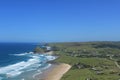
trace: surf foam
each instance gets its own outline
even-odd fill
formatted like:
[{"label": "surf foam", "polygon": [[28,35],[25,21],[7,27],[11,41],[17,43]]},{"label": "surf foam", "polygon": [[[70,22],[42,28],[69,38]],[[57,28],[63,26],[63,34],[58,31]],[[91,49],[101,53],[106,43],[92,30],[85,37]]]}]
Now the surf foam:
[{"label": "surf foam", "polygon": [[[36,70],[36,69],[40,67],[42,63],[52,60],[56,59],[57,58],[53,56],[41,55],[32,54],[32,51],[30,54],[26,53],[20,54],[15,55],[17,54],[14,55],[19,56],[27,56],[25,55],[31,56],[29,57],[31,58],[26,61],[22,61],[18,63],[10,65],[4,67],[0,67],[0,74],[5,75],[7,77],[14,77],[19,75],[25,72],[26,71]],[[48,65],[47,68],[51,66],[49,65]],[[2,79],[1,76],[0,79]]]}]

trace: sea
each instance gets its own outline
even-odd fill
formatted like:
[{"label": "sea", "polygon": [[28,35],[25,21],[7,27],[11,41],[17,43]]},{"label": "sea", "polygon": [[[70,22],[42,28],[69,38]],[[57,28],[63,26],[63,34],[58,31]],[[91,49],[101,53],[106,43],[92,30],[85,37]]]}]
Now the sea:
[{"label": "sea", "polygon": [[44,54],[34,54],[33,51],[37,45],[37,43],[0,43],[0,80],[38,80],[34,77],[38,74],[40,75],[45,70],[49,68],[52,64],[51,64],[47,62],[55,59],[57,58],[54,56],[52,56]]}]

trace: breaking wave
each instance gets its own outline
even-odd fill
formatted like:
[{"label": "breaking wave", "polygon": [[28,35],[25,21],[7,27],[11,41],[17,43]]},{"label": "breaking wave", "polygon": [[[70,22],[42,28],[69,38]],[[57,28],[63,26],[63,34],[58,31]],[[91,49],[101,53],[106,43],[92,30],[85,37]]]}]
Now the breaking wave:
[{"label": "breaking wave", "polygon": [[[27,71],[29,71],[36,70],[44,64],[46,64],[46,62],[52,60],[56,59],[56,57],[54,56],[43,55],[33,54],[33,52],[28,53],[16,54],[13,55],[16,56],[28,56],[31,58],[26,61],[21,61],[15,64],[12,64],[4,67],[0,67],[0,80],[2,80],[2,79],[10,77],[8,78],[10,78],[18,76]],[[47,65],[49,66],[45,66],[44,69],[48,68],[52,65]],[[3,78],[3,74],[4,76],[5,77]]]}]

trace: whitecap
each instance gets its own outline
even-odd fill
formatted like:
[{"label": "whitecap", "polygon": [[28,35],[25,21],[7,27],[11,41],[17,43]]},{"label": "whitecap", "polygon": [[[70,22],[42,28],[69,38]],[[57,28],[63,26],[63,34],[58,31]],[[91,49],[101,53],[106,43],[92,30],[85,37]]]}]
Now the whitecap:
[{"label": "whitecap", "polygon": [[27,53],[26,51],[25,53],[15,54],[11,54],[9,55],[19,56],[23,56],[35,53],[33,52],[29,52]]},{"label": "whitecap", "polygon": [[[54,56],[42,55],[34,54],[31,52],[28,53],[14,54],[16,56],[22,56],[26,55],[30,57],[31,58],[26,61],[22,61],[15,64],[9,65],[4,67],[0,67],[0,74],[5,75],[7,76],[5,77],[14,77],[19,75],[27,71],[37,70],[41,65],[42,67],[42,64],[47,63],[45,62],[50,61],[56,59],[56,57]],[[37,71],[40,73],[41,71],[41,70],[49,68],[51,65],[52,64],[49,64],[43,68]],[[1,76],[0,79],[1,80],[2,80]]]},{"label": "whitecap", "polygon": [[57,58],[54,56],[46,56],[46,57],[48,60],[49,61],[55,60]]},{"label": "whitecap", "polygon": [[20,54],[12,54],[10,55],[19,56],[24,56],[28,54],[29,53],[22,53]]},{"label": "whitecap", "polygon": [[[36,67],[32,65],[34,65],[39,63],[40,62],[39,57],[35,56],[32,57],[34,58],[27,60],[29,61],[22,61],[18,63],[4,67],[1,67],[0,70],[0,74],[5,74],[7,76],[12,77],[17,76],[24,72],[24,70],[32,66],[32,67]],[[38,66],[39,66],[39,65],[38,64]]]},{"label": "whitecap", "polygon": [[8,72],[6,75],[6,77],[14,77],[19,75],[24,71],[11,71],[12,72]]}]

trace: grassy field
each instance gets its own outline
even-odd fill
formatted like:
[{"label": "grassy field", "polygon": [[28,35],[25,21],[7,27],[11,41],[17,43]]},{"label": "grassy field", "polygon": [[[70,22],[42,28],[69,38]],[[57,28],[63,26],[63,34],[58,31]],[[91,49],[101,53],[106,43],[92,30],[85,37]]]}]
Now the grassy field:
[{"label": "grassy field", "polygon": [[[57,62],[66,63],[71,65],[74,66],[74,64],[79,63],[79,62],[85,64],[85,65],[89,65],[92,67],[80,69],[75,68],[71,68],[63,77],[61,80],[74,80],[72,79],[77,80],[87,80],[87,78],[93,80],[119,80],[120,78],[119,74],[120,72],[119,70],[115,65],[113,61],[103,58],[80,58],[72,57],[64,55],[60,56],[56,61]],[[90,69],[93,67],[97,68],[95,69],[99,69],[104,73],[99,75],[95,73],[97,72],[95,71]]]},{"label": "grassy field", "polygon": [[[54,50],[55,54],[59,56],[59,58],[55,60],[55,62],[66,63],[71,65],[72,67],[62,78],[61,80],[120,80],[120,72],[119,68],[115,65],[115,61],[110,59],[109,56],[114,56],[118,53],[119,55],[119,45],[115,43],[111,43],[111,42],[106,44],[104,41],[105,44],[96,42],[95,43],[91,42],[93,43],[60,43],[52,44],[52,47],[54,44],[56,50]],[[100,54],[102,55],[97,55]],[[80,56],[81,55],[83,56]]]}]

